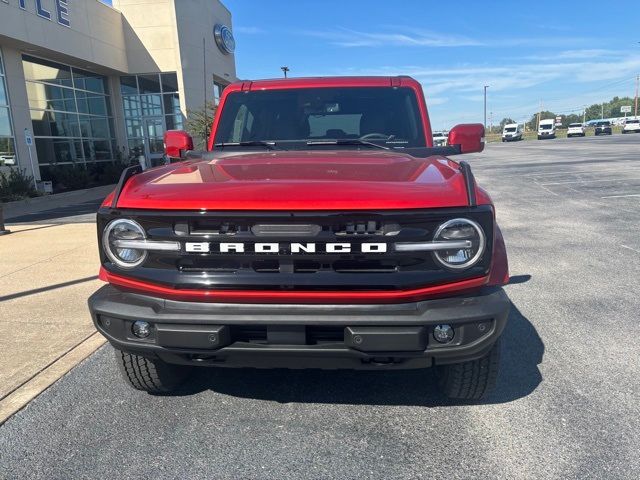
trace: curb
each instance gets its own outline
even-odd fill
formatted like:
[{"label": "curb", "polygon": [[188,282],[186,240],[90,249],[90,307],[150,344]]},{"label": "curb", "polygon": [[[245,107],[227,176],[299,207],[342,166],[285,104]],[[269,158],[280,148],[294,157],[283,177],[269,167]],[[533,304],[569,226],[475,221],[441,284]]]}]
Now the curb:
[{"label": "curb", "polygon": [[47,389],[95,351],[107,341],[97,332],[95,332],[65,353],[17,388],[0,400],[0,426],[6,422],[13,415],[24,408],[31,401]]},{"label": "curb", "polygon": [[106,185],[84,189],[65,192],[54,194],[39,196],[16,201],[3,203],[4,207],[16,207],[30,205],[37,205],[44,202],[48,202],[66,198],[67,197],[71,197],[76,195],[80,195],[94,191],[106,190],[111,191],[116,188],[116,184],[111,185]]}]

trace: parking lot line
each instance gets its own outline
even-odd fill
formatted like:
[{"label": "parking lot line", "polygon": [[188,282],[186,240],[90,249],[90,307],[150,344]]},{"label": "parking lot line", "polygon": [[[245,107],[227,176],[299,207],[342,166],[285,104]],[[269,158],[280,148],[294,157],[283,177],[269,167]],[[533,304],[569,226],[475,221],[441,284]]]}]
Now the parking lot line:
[{"label": "parking lot line", "polygon": [[605,199],[610,198],[617,198],[636,197],[640,197],[640,194],[626,194],[622,195],[618,195],[602,196],[601,198]]},{"label": "parking lot line", "polygon": [[640,177],[627,177],[625,178],[604,179],[584,180],[577,180],[562,182],[539,183],[542,185],[548,186],[553,185],[565,185],[579,183],[591,183],[606,182],[610,181],[612,182],[619,181],[636,180],[640,180]]}]

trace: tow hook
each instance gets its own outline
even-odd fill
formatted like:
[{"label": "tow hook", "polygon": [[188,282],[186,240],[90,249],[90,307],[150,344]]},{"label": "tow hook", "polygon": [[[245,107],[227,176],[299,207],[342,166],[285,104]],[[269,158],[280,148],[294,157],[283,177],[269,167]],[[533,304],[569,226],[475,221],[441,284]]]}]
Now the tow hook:
[{"label": "tow hook", "polygon": [[376,366],[380,366],[391,365],[400,362],[398,361],[392,357],[374,357],[368,362],[371,364]]}]

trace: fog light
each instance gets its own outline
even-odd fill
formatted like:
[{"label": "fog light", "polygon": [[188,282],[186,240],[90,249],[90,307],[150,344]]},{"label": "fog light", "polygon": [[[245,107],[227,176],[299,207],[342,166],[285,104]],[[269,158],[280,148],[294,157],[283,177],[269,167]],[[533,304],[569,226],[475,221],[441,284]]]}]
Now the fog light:
[{"label": "fog light", "polygon": [[452,341],[454,337],[454,331],[452,327],[446,323],[442,325],[437,325],[434,329],[433,335],[436,341],[440,343],[448,343]]},{"label": "fog light", "polygon": [[145,338],[149,336],[151,332],[151,326],[148,322],[142,321],[136,321],[132,327],[132,331],[135,336],[139,338]]}]

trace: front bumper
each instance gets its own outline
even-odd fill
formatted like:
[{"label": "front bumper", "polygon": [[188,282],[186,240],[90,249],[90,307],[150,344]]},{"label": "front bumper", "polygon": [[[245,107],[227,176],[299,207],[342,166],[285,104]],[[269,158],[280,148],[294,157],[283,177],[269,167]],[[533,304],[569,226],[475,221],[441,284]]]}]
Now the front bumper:
[{"label": "front bumper", "polygon": [[[89,306],[95,326],[116,349],[179,364],[240,367],[277,368],[347,368],[358,369],[421,368],[439,364],[457,363],[480,358],[491,348],[505,327],[511,303],[501,288],[487,287],[472,295],[387,305],[227,304],[176,301],[121,291],[107,284],[90,297]],[[433,336],[434,326],[449,323],[454,329],[454,339],[448,344],[438,343]],[[132,333],[132,324],[139,319],[152,324],[151,336],[139,340]]]}]

